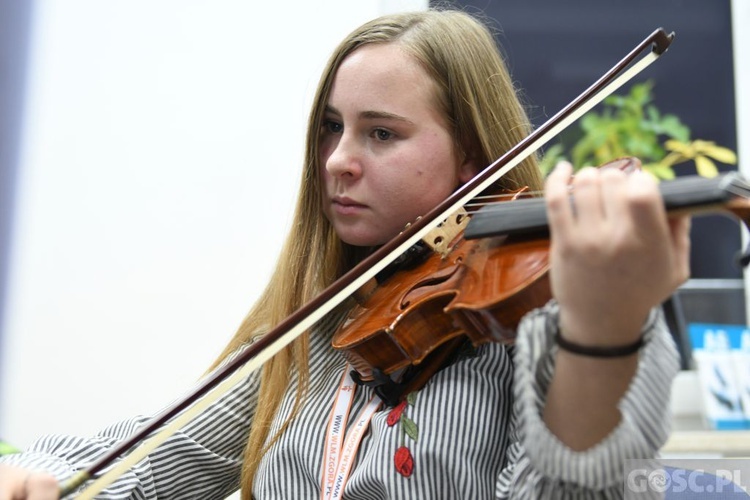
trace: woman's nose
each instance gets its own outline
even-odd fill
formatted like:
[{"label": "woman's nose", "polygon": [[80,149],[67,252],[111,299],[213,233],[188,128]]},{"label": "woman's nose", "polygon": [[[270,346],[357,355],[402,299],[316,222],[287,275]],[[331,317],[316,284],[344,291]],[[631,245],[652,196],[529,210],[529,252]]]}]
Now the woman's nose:
[{"label": "woman's nose", "polygon": [[363,158],[361,146],[357,142],[356,138],[345,133],[340,136],[338,141],[333,145],[328,156],[325,161],[325,168],[330,175],[336,177],[359,178],[362,173],[362,166]]}]

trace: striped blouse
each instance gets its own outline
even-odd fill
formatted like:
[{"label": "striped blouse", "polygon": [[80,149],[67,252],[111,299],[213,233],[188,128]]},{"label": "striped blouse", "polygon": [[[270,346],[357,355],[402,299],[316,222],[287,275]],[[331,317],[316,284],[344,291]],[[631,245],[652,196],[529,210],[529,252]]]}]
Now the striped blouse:
[{"label": "striped blouse", "polygon": [[[597,446],[583,452],[573,452],[554,437],[541,420],[544,397],[554,369],[555,346],[551,340],[557,325],[557,309],[554,303],[528,314],[521,323],[515,348],[494,344],[483,345],[438,372],[420,391],[414,393],[398,419],[391,408],[381,407],[375,414],[359,448],[343,495],[346,500],[364,499],[622,498],[624,460],[655,456],[669,432],[668,403],[671,380],[679,368],[676,351],[660,314],[655,309],[644,328],[648,342],[639,355],[639,370],[619,406],[623,416],[618,427]],[[243,451],[258,395],[257,373],[251,375],[103,492],[100,498],[221,499],[238,489]],[[332,406],[346,363],[330,346],[330,331],[317,331],[311,340],[311,383],[301,411],[262,459],[252,490],[256,499],[320,499],[325,435]],[[63,481],[130,433],[149,418],[137,417],[114,424],[90,438],[45,435],[23,453],[2,458],[5,462],[51,472]],[[273,436],[292,409],[294,392],[287,391],[271,430]],[[354,417],[373,395],[369,387],[356,389],[350,414]],[[396,453],[400,447],[408,448],[413,466],[408,474],[397,464]]]}]

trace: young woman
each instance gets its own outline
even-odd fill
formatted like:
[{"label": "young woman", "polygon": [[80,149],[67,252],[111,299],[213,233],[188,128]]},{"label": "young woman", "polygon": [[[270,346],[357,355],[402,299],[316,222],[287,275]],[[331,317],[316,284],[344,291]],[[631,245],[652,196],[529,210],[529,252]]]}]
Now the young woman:
[{"label": "young woman", "polygon": [[[264,365],[101,494],[113,498],[221,498],[240,487],[244,498],[359,498],[621,497],[624,459],[653,457],[668,434],[667,404],[671,379],[678,368],[677,357],[657,307],[688,275],[688,219],[667,219],[655,184],[646,175],[584,169],[572,179],[570,165],[560,165],[545,183],[551,234],[551,284],[554,301],[524,316],[514,347],[491,343],[460,353],[396,408],[371,403],[373,391],[365,386],[349,392],[346,360],[331,347],[332,329],[345,311],[337,311]],[[452,10],[390,15],[363,25],[341,42],[324,71],[310,117],[305,164],[294,224],[270,283],[216,364],[224,361],[316,295],[373,250],[429,210],[530,132],[527,120],[489,30],[472,17]],[[0,498],[56,498],[57,484],[133,431],[146,417],[123,421],[88,439],[57,436],[43,437],[25,453],[9,456],[0,472]],[[532,158],[501,178],[502,187],[542,189],[542,179]],[[359,438],[351,438],[360,423],[365,430]],[[345,408],[335,409],[337,396]]]}]

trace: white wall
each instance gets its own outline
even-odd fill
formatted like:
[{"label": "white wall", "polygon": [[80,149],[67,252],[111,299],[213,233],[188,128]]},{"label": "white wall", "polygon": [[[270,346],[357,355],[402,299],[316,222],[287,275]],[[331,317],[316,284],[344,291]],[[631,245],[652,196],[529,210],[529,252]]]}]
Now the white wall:
[{"label": "white wall", "polygon": [[387,11],[425,8],[427,1],[346,0],[263,2],[240,0],[38,0],[34,21],[28,95],[12,245],[1,376],[0,437],[24,447],[39,433],[58,432],[86,435],[119,418],[155,410],[183,393],[204,370],[233,333],[268,276],[289,223],[301,159],[306,116],[319,71],[334,44],[360,22]]}]

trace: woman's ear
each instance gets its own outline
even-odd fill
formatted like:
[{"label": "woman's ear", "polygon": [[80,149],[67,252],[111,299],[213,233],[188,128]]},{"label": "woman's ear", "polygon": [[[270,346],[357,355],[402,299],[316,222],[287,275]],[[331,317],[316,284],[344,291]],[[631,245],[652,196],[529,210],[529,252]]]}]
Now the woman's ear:
[{"label": "woman's ear", "polygon": [[469,181],[479,173],[480,169],[475,160],[470,157],[466,157],[463,161],[458,168],[458,174],[459,180],[462,185]]}]

